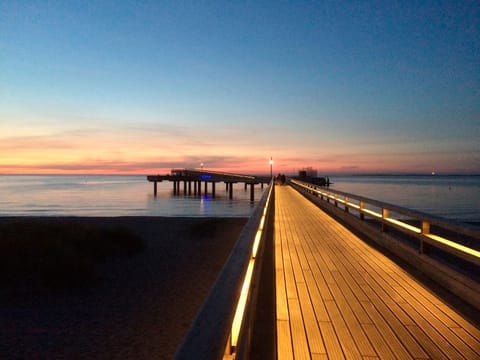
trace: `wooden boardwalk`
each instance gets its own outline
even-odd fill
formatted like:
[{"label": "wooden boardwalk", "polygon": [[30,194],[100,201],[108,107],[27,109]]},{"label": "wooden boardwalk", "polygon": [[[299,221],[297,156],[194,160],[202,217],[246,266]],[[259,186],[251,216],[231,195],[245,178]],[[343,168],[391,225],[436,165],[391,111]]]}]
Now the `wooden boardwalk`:
[{"label": "wooden boardwalk", "polygon": [[275,199],[275,240],[277,349],[278,359],[429,359],[480,359],[480,330],[467,321],[414,279],[405,271],[388,258],[369,246],[290,187],[277,185]]}]

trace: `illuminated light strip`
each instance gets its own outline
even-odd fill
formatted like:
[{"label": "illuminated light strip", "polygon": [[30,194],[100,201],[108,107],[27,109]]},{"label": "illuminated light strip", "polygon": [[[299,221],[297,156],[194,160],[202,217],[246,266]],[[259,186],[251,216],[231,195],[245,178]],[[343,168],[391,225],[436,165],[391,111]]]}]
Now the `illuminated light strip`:
[{"label": "illuminated light strip", "polygon": [[437,235],[430,234],[426,234],[424,235],[433,240],[456,249],[460,251],[468,254],[477,258],[480,258],[480,251],[475,250],[459,244],[452,241],[444,238]]},{"label": "illuminated light strip", "polygon": [[[337,197],[337,199],[335,196],[328,192],[324,192],[320,190],[313,189],[314,192],[321,195],[337,201],[354,208],[358,209],[363,212],[373,216],[375,217],[382,218],[382,214],[373,211],[365,208],[361,209],[360,206],[353,203],[347,202]],[[293,183],[306,189],[310,189],[310,188],[294,180],[292,180]]]},{"label": "illuminated light strip", "polygon": [[[423,234],[427,237],[433,240],[462,252],[470,255],[477,258],[480,258],[480,251],[475,250],[452,241],[437,235],[429,234]],[[292,182],[308,190],[312,190],[318,194],[325,196],[329,198],[360,210],[362,212],[378,218],[383,218],[382,214],[365,208],[360,208],[360,206],[345,201],[329,193],[314,189],[312,189],[292,179]],[[385,218],[385,220],[398,226],[409,230],[418,234],[421,234],[422,232],[420,228],[410,225],[398,220],[390,218]]]},{"label": "illuminated light strip", "polygon": [[263,212],[261,220],[258,227],[252,249],[252,253],[242,287],[241,293],[237,305],[231,329],[231,345],[234,349],[237,346],[239,335],[242,324],[249,292],[257,252],[263,232],[263,228],[265,221],[272,191],[272,187],[270,189]]},{"label": "illuminated light strip", "polygon": [[255,259],[256,257],[256,255],[263,231],[259,229],[256,234],[252,251],[252,258]]},{"label": "illuminated light strip", "polygon": [[265,220],[265,216],[266,214],[265,211],[261,219],[259,227],[260,228],[258,229],[263,231],[264,224]]},{"label": "illuminated light strip", "polygon": [[361,210],[363,212],[371,215],[375,217],[382,218],[382,214],[374,211],[373,210],[365,209],[365,208]]},{"label": "illuminated light strip", "polygon": [[395,219],[387,218],[386,220],[389,222],[401,227],[402,227],[411,231],[419,234],[421,233],[421,229],[412,225],[410,225],[401,221]]},{"label": "illuminated light strip", "polygon": [[231,345],[236,348],[241,327],[243,320],[243,316],[245,311],[246,303],[250,287],[251,280],[253,273],[254,264],[255,260],[254,259],[250,259],[246,274],[242,288],[241,294],[238,302],[234,318],[232,325],[231,338]]}]

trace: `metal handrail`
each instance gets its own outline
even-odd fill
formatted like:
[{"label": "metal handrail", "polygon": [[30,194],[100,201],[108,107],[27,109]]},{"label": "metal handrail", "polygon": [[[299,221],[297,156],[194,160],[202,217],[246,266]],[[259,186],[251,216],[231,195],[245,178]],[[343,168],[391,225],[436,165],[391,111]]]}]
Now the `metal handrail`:
[{"label": "metal handrail", "polygon": [[250,267],[255,256],[255,252],[258,248],[258,241],[262,241],[267,231],[263,231],[268,225],[267,220],[272,209],[274,185],[272,181],[264,193],[253,213],[245,225],[232,251],[208,296],[181,345],[177,350],[175,359],[220,359],[225,355],[228,342],[232,335],[232,325],[242,291],[243,284],[251,271]]},{"label": "metal handrail", "polygon": [[[292,179],[289,182],[329,202],[332,201],[337,207],[340,203],[347,213],[350,209],[357,211],[362,220],[366,216],[379,221],[384,225],[393,227],[404,233],[414,236],[420,239],[419,252],[423,251],[424,242],[442,249],[442,250],[475,264],[480,266],[480,251],[461,244],[437,234],[433,234],[431,227],[433,225],[460,235],[468,237],[476,241],[480,244],[480,231],[477,229],[466,224],[462,224],[439,217],[361,196],[340,191],[332,191],[322,187],[309,183]],[[392,212],[420,222],[418,227],[398,219],[391,217]],[[368,205],[379,208],[380,212],[372,210]],[[351,201],[356,199],[357,203]]]}]

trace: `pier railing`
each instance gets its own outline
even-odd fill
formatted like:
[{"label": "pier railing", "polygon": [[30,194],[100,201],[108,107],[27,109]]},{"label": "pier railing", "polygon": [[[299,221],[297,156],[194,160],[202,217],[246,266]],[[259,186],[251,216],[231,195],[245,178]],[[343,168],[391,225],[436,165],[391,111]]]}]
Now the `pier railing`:
[{"label": "pier railing", "polygon": [[480,231],[475,227],[383,202],[357,195],[330,189],[298,180],[291,179],[290,184],[300,190],[321,207],[352,226],[405,260],[480,310]]},{"label": "pier railing", "polygon": [[241,358],[243,354],[248,354],[251,338],[251,330],[253,325],[255,305],[257,300],[258,286],[266,240],[273,220],[274,210],[274,187],[272,182],[264,193],[256,208],[244,227],[232,251],[207,298],[175,356],[176,359],[204,359]]}]

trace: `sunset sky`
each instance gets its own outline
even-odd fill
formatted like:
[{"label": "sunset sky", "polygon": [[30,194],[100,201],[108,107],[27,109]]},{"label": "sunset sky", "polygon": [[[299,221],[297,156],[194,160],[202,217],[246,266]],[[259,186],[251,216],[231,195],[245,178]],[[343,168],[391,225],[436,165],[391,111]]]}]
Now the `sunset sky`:
[{"label": "sunset sky", "polygon": [[0,1],[0,173],[166,173],[173,167],[199,167],[202,161],[207,169],[252,173],[268,173],[270,156],[274,161],[274,172],[290,173],[308,165],[318,170],[319,174],[402,173],[447,173],[480,174],[480,3],[476,1],[302,1],[282,2],[254,1],[5,1]]}]

